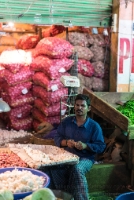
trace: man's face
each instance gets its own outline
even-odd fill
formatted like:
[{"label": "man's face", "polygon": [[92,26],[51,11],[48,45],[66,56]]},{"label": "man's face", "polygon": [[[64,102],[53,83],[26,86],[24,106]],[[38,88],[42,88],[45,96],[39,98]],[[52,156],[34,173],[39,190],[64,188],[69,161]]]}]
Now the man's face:
[{"label": "man's face", "polygon": [[74,107],[75,113],[77,116],[82,116],[87,115],[87,113],[89,110],[89,108],[85,100],[77,100],[75,103]]}]

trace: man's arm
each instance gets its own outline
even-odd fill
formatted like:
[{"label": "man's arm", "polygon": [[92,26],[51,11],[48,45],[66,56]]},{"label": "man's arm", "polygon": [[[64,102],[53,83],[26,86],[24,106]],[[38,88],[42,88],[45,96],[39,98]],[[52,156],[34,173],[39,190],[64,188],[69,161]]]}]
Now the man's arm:
[{"label": "man's arm", "polygon": [[67,141],[65,135],[65,130],[66,122],[63,122],[66,120],[63,120],[60,124],[57,129],[57,131],[54,137],[54,139],[56,146],[61,147],[66,147],[67,145]]},{"label": "man's arm", "polygon": [[90,151],[97,153],[102,153],[104,150],[106,146],[104,139],[102,130],[99,124],[97,122],[96,124],[93,130],[94,130],[93,132],[91,141],[86,143],[88,148],[89,148]]},{"label": "man's arm", "polygon": [[101,153],[103,152],[106,146],[105,142],[104,141],[102,130],[100,126],[98,125],[100,124],[96,124],[96,127],[94,129],[94,133],[93,131],[91,142],[84,143],[80,141],[76,142],[75,144],[75,148],[77,148],[79,150],[85,150],[83,149],[90,151],[90,152]]}]

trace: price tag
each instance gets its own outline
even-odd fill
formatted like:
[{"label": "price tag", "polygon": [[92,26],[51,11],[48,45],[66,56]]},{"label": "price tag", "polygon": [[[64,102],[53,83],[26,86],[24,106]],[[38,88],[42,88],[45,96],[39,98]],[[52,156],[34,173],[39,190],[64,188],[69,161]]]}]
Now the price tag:
[{"label": "price tag", "polygon": [[58,86],[57,85],[53,85],[51,88],[53,92],[54,91],[58,90]]},{"label": "price tag", "polygon": [[27,94],[28,92],[27,88],[25,88],[22,90],[22,94]]}]

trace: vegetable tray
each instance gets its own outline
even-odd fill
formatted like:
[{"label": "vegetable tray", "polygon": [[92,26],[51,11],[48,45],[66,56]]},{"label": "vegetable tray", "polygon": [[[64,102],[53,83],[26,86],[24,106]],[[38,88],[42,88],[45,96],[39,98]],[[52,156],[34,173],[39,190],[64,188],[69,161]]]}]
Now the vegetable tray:
[{"label": "vegetable tray", "polygon": [[[38,169],[43,166],[50,166],[62,164],[75,164],[79,162],[79,157],[69,152],[64,150],[64,149],[54,146],[50,145],[45,145],[27,144],[15,144],[9,143],[8,146],[12,152],[13,152],[19,156],[24,162],[28,164],[29,167],[33,168]],[[34,150],[38,150],[40,151],[46,155],[49,156],[50,160],[50,162],[46,162],[38,161],[33,160],[31,156],[30,157],[24,149],[26,147]],[[35,157],[38,157],[38,153],[37,156]]]}]

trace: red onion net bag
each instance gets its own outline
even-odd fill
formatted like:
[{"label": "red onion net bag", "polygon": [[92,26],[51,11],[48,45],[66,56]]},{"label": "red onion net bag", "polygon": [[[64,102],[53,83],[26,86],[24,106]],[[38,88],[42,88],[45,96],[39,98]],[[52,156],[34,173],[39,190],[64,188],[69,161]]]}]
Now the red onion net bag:
[{"label": "red onion net bag", "polygon": [[45,121],[50,123],[53,124],[59,124],[60,122],[60,116],[48,117],[47,117],[40,111],[36,108],[34,108],[32,112],[32,114],[34,118],[35,119],[41,122],[45,122]]},{"label": "red onion net bag", "polygon": [[86,35],[88,34],[77,32],[70,32],[68,35],[69,41],[72,45],[77,46],[88,47],[89,45],[88,39]]},{"label": "red onion net bag", "polygon": [[92,65],[92,63],[89,63],[91,62],[83,59],[78,59],[78,65],[77,63],[78,68],[78,72],[83,75],[86,76],[90,77],[94,75],[94,69]]},{"label": "red onion net bag", "polygon": [[65,99],[67,98],[66,95],[68,95],[68,88],[62,88],[53,92],[49,92],[45,89],[40,86],[33,86],[33,95],[36,97],[38,97],[42,99],[45,105],[47,105],[47,106],[55,104],[56,102],[60,102],[62,96],[64,100]]},{"label": "red onion net bag", "polygon": [[90,47],[90,50],[93,52],[94,56],[92,58],[92,62],[100,61],[104,61],[105,53],[105,49],[102,47],[95,44],[94,45]]},{"label": "red onion net bag", "polygon": [[59,77],[60,73],[63,73],[67,71],[71,68],[74,63],[74,60],[69,59],[67,58],[55,59],[51,59],[45,56],[39,56],[35,58],[34,58],[31,64],[31,69],[34,71],[41,71],[45,73],[50,79],[57,79],[55,78]]},{"label": "red onion net bag", "polygon": [[64,30],[65,32],[65,27],[61,25],[52,25],[51,27],[43,31],[42,34],[43,37],[52,37],[63,32]]},{"label": "red onion net bag", "polygon": [[105,46],[106,44],[104,36],[101,34],[94,34],[90,35],[92,34],[88,34],[86,35],[89,43],[89,45],[94,45],[94,44],[98,46]]},{"label": "red onion net bag", "polygon": [[63,115],[64,115],[66,111],[67,107],[65,104],[61,104],[60,106],[60,102],[55,103],[55,104],[50,106],[46,106],[43,101],[39,98],[37,98],[36,100],[35,98],[34,105],[34,106],[40,110],[45,116],[55,116],[60,115],[58,116]]},{"label": "red onion net bag", "polygon": [[30,35],[26,34],[28,35],[23,35],[23,36],[19,38],[17,45],[18,50],[19,49],[23,49],[23,50],[35,48],[37,44],[39,41],[39,35]]},{"label": "red onion net bag", "polygon": [[86,47],[78,46],[74,46],[74,51],[77,52],[78,58],[79,58],[87,60],[91,60],[94,55],[90,49]]},{"label": "red onion net bag", "polygon": [[9,126],[11,128],[12,128],[16,130],[31,130],[32,128],[32,126],[33,118],[29,116],[30,117],[23,118],[25,119],[20,119],[14,118],[10,119]]},{"label": "red onion net bag", "polygon": [[32,108],[33,107],[29,104],[25,104],[25,105],[19,107],[13,108],[12,108],[10,112],[7,113],[7,115],[10,119],[15,118],[22,119],[28,117],[30,115]]},{"label": "red onion net bag", "polygon": [[21,69],[23,67],[31,64],[32,60],[31,54],[19,49],[20,50],[9,50],[3,51],[0,57],[0,64],[10,71],[10,72],[15,73],[19,72]]},{"label": "red onion net bag", "polygon": [[87,77],[80,74],[78,74],[78,78],[80,79],[80,86],[86,87],[92,89],[92,82],[93,78],[92,80],[93,77]]},{"label": "red onion net bag", "polygon": [[5,68],[4,67],[0,65],[0,79],[3,79],[4,76],[4,72]]},{"label": "red onion net bag", "polygon": [[108,89],[109,85],[108,80],[103,79],[95,77],[93,77],[92,88],[94,91],[98,91],[99,92],[104,91],[108,91]]},{"label": "red onion net bag", "polygon": [[47,91],[55,91],[59,89],[64,87],[63,83],[60,81],[60,77],[54,80],[49,79],[43,72],[36,72],[33,77],[33,81],[35,85],[38,85],[44,87],[42,88],[46,88]]},{"label": "red onion net bag", "polygon": [[15,74],[11,73],[9,70],[5,70],[4,74],[4,78],[7,84],[8,82],[8,85],[13,86],[20,83],[25,82],[32,80],[33,71],[28,68],[30,67],[23,67],[20,71]]},{"label": "red onion net bag", "polygon": [[34,100],[34,98],[32,94],[33,93],[29,93],[24,95],[20,95],[16,97],[13,96],[11,97],[7,94],[3,92],[2,95],[3,100],[7,102],[10,106],[15,108],[16,107],[22,106],[26,104],[33,104]]},{"label": "red onion net bag", "polygon": [[44,55],[48,55],[49,57],[56,58],[60,58],[69,57],[73,54],[74,48],[69,42],[63,39],[54,37],[48,37],[46,38],[42,38],[44,39],[40,40],[35,49],[35,55],[33,56],[37,57],[36,56],[44,54]]},{"label": "red onion net bag", "polygon": [[104,78],[105,72],[105,67],[103,62],[99,61],[95,62],[92,62],[92,65],[94,69],[94,75],[95,77]]},{"label": "red onion net bag", "polygon": [[7,93],[10,97],[16,97],[23,94],[26,94],[31,90],[32,86],[32,82],[23,82],[25,83],[21,83],[14,86],[10,86],[6,83],[3,84],[3,91]]}]

